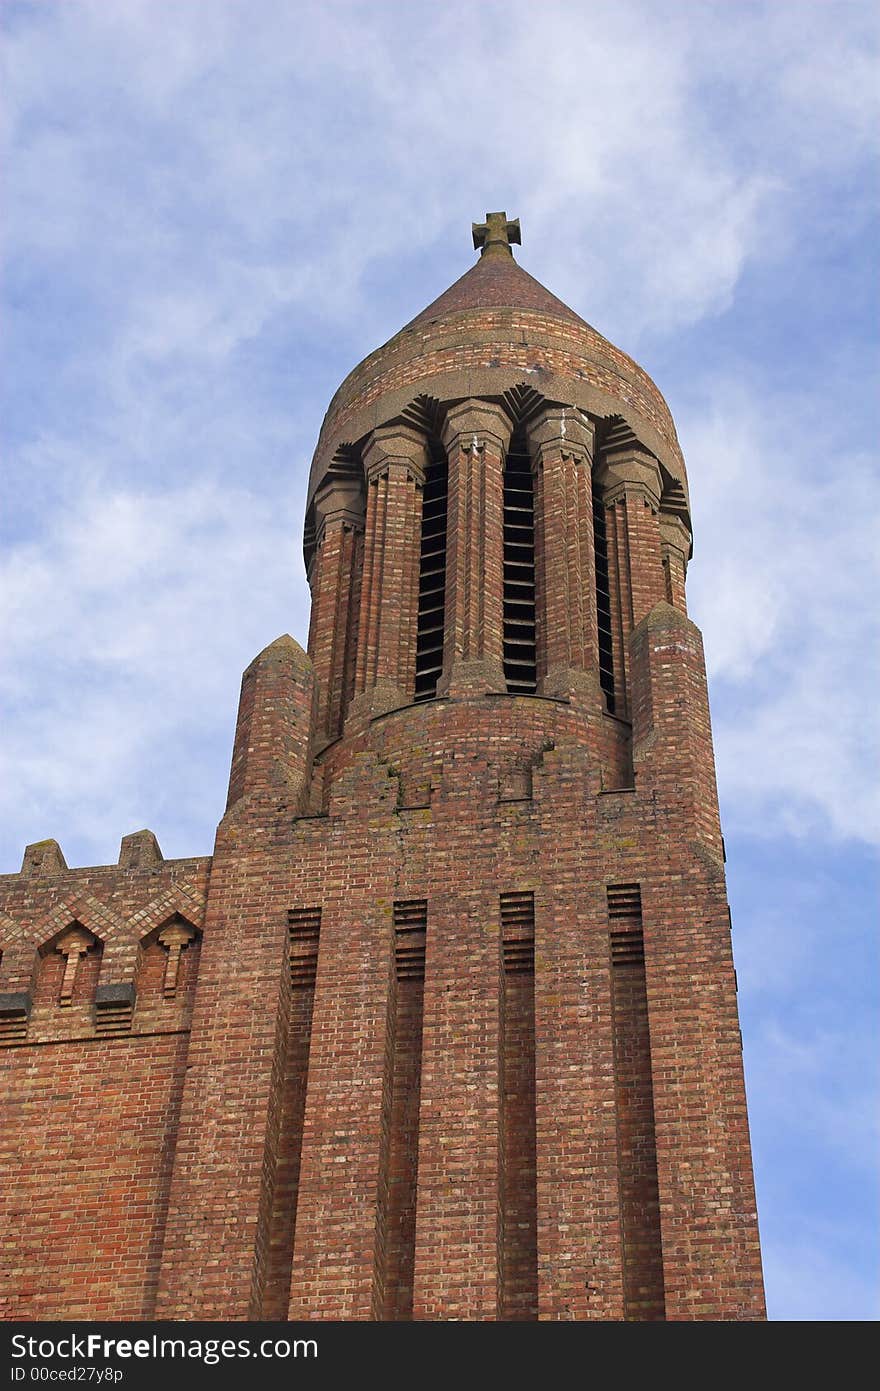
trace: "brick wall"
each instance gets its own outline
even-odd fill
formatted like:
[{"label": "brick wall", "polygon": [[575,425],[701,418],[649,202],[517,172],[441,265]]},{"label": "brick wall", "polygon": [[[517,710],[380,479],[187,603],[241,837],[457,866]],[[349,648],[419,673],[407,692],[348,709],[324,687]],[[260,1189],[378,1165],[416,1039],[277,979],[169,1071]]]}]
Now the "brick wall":
[{"label": "brick wall", "polygon": [[[2,1245],[0,1309],[4,1318],[147,1318],[153,1311],[188,1046],[210,860],[154,861],[151,869],[135,868],[126,854],[123,865],[68,872],[58,856],[49,874],[28,872],[0,879],[0,997],[30,995],[31,1007],[20,1030],[0,1039],[0,1241]],[[69,1002],[60,999],[67,958],[55,947],[72,928],[93,942],[78,959]],[[176,946],[174,980],[167,973]],[[102,988],[110,1004],[100,1004]]]}]

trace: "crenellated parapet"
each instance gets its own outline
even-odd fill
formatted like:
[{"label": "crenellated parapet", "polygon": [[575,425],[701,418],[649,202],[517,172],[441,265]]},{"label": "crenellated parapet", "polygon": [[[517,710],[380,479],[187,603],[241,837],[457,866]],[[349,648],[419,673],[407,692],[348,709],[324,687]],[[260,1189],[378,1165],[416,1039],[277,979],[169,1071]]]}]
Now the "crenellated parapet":
[{"label": "crenellated parapet", "polygon": [[97,1037],[175,1031],[184,1026],[192,1005],[211,863],[210,859],[165,862],[153,832],[141,831],[123,838],[118,864],[90,869],[68,869],[54,840],[26,847],[21,874],[0,878],[0,1041],[8,1045],[67,1044]]}]

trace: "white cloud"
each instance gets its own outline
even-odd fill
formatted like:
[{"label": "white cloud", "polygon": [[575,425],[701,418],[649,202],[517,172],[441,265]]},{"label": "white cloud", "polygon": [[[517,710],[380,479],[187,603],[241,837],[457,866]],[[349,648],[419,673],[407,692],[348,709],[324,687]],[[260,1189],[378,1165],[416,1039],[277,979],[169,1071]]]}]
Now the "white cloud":
[{"label": "white cloud", "polygon": [[[319,300],[341,319],[352,312],[367,266],[457,237],[465,248],[467,219],[499,200],[525,220],[528,262],[588,315],[634,344],[645,328],[667,330],[724,310],[746,262],[773,249],[779,196],[822,155],[822,174],[847,165],[872,137],[867,111],[871,65],[862,25],[836,6],[786,7],[672,9],[640,4],[507,4],[501,24],[496,6],[239,5],[92,1],[49,6],[40,23],[20,24],[7,40],[12,158],[10,239],[33,253],[92,247],[91,274],[109,276],[120,261],[126,275],[113,277],[121,308],[147,286],[156,293],[157,316],[175,299],[184,335],[207,316],[209,328],[247,333],[280,297]],[[735,139],[716,128],[727,107],[738,101]]]},{"label": "white cloud", "polygon": [[808,997],[815,1002],[809,1016],[796,1022],[788,1010],[788,1018],[768,1016],[752,1031],[748,1047],[747,1067],[749,1104],[753,1116],[760,1116],[766,1129],[764,1143],[769,1146],[769,1134],[783,1147],[795,1140],[804,1151],[810,1147],[841,1173],[869,1176],[875,1171],[880,1153],[880,1122],[873,1101],[876,1078],[864,1070],[863,1060],[871,1056],[873,1033],[860,1011],[856,1011],[847,1028],[840,1028],[840,1020],[819,1000],[813,989]]},{"label": "white cloud", "polygon": [[857,1234],[841,1231],[840,1225],[798,1222],[788,1236],[771,1239],[764,1237],[762,1247],[766,1285],[768,1292],[768,1314],[771,1319],[787,1321],[875,1321],[880,1315],[876,1284],[854,1266],[851,1249],[845,1247],[846,1236]]},{"label": "white cloud", "polygon": [[219,818],[234,721],[238,674],[262,646],[290,627],[303,639],[307,613],[305,585],[291,542],[291,507],[282,499],[260,499],[245,491],[194,484],[162,492],[87,490],[69,511],[57,514],[45,537],[8,549],[0,565],[0,642],[7,657],[0,686],[5,708],[0,805],[0,822],[15,826],[21,843],[53,834],[63,842],[66,824],[75,829],[77,850],[106,861],[122,836],[162,808],[175,854],[206,852],[210,845],[179,844],[183,828]]},{"label": "white cloud", "polygon": [[880,526],[880,497],[872,461],[841,446],[839,420],[822,405],[801,399],[774,399],[737,383],[709,386],[695,414],[679,420],[694,496],[695,556],[688,579],[692,615],[705,631],[719,782],[736,824],[799,834],[830,829],[836,835],[876,840],[880,836],[879,747],[877,725],[865,717],[880,683],[880,630],[872,594],[880,594],[880,567],[875,540]]}]

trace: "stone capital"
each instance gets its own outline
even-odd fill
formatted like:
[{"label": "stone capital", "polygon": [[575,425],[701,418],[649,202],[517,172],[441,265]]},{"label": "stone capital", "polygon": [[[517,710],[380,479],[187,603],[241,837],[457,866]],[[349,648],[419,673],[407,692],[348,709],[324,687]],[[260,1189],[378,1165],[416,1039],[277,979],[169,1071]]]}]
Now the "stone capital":
[{"label": "stone capital", "polygon": [[682,563],[686,563],[691,554],[692,540],[690,532],[682,519],[676,515],[660,512],[659,527],[662,552],[673,551],[680,556]]},{"label": "stone capital", "polygon": [[452,406],[447,412],[442,432],[442,442],[448,454],[456,447],[471,449],[480,452],[486,447],[502,456],[507,450],[513,427],[507,414],[502,407],[493,402],[472,398]]},{"label": "stone capital", "polygon": [[662,482],[659,464],[654,456],[642,450],[629,447],[624,450],[604,454],[595,471],[595,480],[603,490],[603,499],[606,505],[610,505],[629,493],[639,494],[650,504],[654,511],[659,511]]},{"label": "stone capital", "polygon": [[437,696],[458,696],[481,695],[488,693],[503,693],[507,689],[502,660],[498,659],[486,658],[467,659],[457,656],[444,669],[437,683]]},{"label": "stone capital", "polygon": [[326,475],[314,497],[316,544],[320,547],[328,524],[335,522],[345,523],[361,531],[364,526],[364,499],[361,481],[357,478]]},{"label": "stone capital", "polygon": [[415,430],[402,424],[375,429],[369,437],[362,454],[365,476],[371,482],[395,465],[404,468],[420,488],[424,483],[425,473],[429,458],[426,437]]},{"label": "stone capital", "polygon": [[604,709],[604,702],[597,673],[593,670],[584,670],[571,667],[563,663],[551,667],[540,679],[538,685],[538,694],[559,697],[581,704],[586,704],[592,709]]},{"label": "stone capital", "polygon": [[542,464],[547,456],[556,455],[572,458],[580,462],[592,463],[595,432],[594,424],[584,413],[573,407],[549,406],[533,419],[526,430],[530,457],[533,469]]},{"label": "stone capital", "polygon": [[405,707],[412,703],[412,696],[407,694],[392,680],[381,678],[357,695],[349,704],[345,718],[345,736],[349,737],[362,733],[367,729],[371,720],[398,709]]}]

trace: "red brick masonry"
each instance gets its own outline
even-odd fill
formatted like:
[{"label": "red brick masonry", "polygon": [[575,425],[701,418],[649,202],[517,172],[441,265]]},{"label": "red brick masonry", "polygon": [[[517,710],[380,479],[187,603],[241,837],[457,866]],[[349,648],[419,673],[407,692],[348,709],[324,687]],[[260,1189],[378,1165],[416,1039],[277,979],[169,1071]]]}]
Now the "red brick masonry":
[{"label": "red brick masonry", "polygon": [[[5,1318],[396,1319],[763,1319],[763,1288],[701,635],[684,613],[684,574],[690,542],[683,471],[666,405],[645,375],[532,280],[506,270],[464,280],[354,374],[332,408],[319,450],[310,560],[314,608],[308,655],[288,636],[261,652],[244,675],[227,805],[212,857],[165,862],[151,832],[125,837],[118,866],[69,870],[54,841],[28,847],[21,873],[0,878],[1,1308]],[[423,363],[453,316],[459,354],[485,361],[494,323],[505,327],[487,377],[442,396],[399,395],[414,358],[401,348],[417,334]],[[448,469],[445,606],[419,604],[425,470]],[[545,316],[556,376],[522,380],[529,347],[510,348],[508,329],[517,314]],[[415,700],[416,642],[439,622],[437,694]],[[534,524],[507,477],[507,450],[527,451],[534,484]],[[335,456],[325,441],[369,396],[372,416]],[[504,671],[519,650],[533,653],[534,689],[511,694]],[[583,405],[584,353],[603,392]],[[510,252],[495,242],[479,264],[491,268]]]}]

